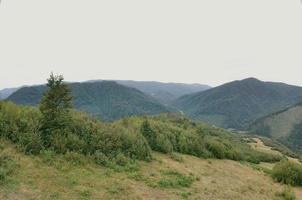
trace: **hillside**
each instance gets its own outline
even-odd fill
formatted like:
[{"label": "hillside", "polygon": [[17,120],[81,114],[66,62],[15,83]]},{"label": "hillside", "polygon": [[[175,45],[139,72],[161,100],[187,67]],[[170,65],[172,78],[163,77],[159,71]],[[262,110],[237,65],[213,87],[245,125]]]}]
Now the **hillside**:
[{"label": "hillside", "polygon": [[130,81],[122,80],[117,80],[118,83],[126,86],[135,88],[155,98],[164,104],[169,104],[174,100],[184,95],[207,90],[211,88],[210,86],[201,84],[194,84],[172,83],[166,83],[151,81],[134,81],[128,80]]},{"label": "hillside", "polygon": [[11,95],[13,93],[19,89],[20,88],[7,88],[0,90],[0,100],[5,99]]},{"label": "hillside", "polygon": [[[101,82],[95,82],[73,83],[69,83],[74,99],[74,107],[80,110],[87,112],[104,119],[109,120],[119,119],[128,116],[150,114],[156,114],[165,112],[169,112],[169,110],[158,102],[153,98],[133,88],[126,87],[111,81],[105,81]],[[6,99],[8,100],[23,105],[37,105],[40,101],[43,94],[46,90],[46,86],[40,85],[41,86],[24,87],[18,90]]]},{"label": "hillside", "polygon": [[[0,158],[4,155],[8,156],[14,160],[18,166],[14,173],[10,177],[8,183],[0,188],[0,199],[12,200],[21,199],[27,200],[32,199],[41,199],[45,200],[58,199],[62,200],[77,199],[86,199],[103,200],[108,199],[131,200],[160,200],[195,199],[206,200],[210,199],[221,200],[232,200],[236,199],[245,200],[283,200],[277,194],[281,193],[283,189],[281,185],[274,183],[272,179],[260,172],[255,170],[250,167],[234,161],[214,160],[207,160],[185,155],[178,155],[182,157],[181,162],[172,159],[168,156],[163,154],[155,153],[153,162],[138,162],[139,168],[135,170],[124,170],[120,171],[100,166],[95,164],[86,158],[78,158],[71,155],[59,156],[54,156],[44,153],[37,157],[28,156],[17,151],[13,145],[2,141],[1,146],[3,150],[0,154]],[[192,184],[186,185],[165,185],[164,182],[177,183],[177,176],[183,177],[179,180],[186,180],[186,177],[194,177]],[[176,176],[172,174],[179,174]]]},{"label": "hillside", "polygon": [[255,121],[250,127],[250,131],[259,135],[262,135],[274,138],[294,150],[300,152],[302,151],[302,103],[299,104],[278,112],[274,113],[262,118]]},{"label": "hillside", "polygon": [[276,183],[257,166],[263,163],[273,164],[282,160],[282,156],[256,150],[251,147],[247,136],[233,133],[201,123],[197,123],[176,115],[163,115],[148,117],[132,117],[110,123],[106,123],[92,118],[83,113],[71,112],[71,122],[63,129],[58,128],[59,132],[54,131],[47,139],[51,141],[49,146],[45,146],[42,127],[41,114],[38,109],[29,106],[23,107],[7,102],[0,102],[0,199],[136,199],[208,199],[279,200],[285,199],[284,187]]},{"label": "hillside", "polygon": [[280,110],[297,103],[302,100],[302,88],[300,87],[288,85],[283,83],[265,82],[253,78],[249,78],[239,81],[234,81],[206,91],[184,96],[178,99],[174,103],[174,105],[191,117],[197,118],[216,125],[227,128],[246,129],[249,123],[250,123],[256,119],[276,111]]}]

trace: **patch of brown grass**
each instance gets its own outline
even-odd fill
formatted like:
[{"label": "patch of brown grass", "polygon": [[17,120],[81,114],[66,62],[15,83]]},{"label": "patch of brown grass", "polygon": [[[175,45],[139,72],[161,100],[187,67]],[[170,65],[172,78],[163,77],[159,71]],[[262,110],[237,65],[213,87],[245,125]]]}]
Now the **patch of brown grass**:
[{"label": "patch of brown grass", "polygon": [[[183,162],[174,161],[169,155],[154,153],[155,160],[151,162],[139,162],[140,170],[131,172],[117,172],[111,169],[102,167],[94,164],[87,159],[84,165],[79,166],[75,166],[60,158],[56,158],[55,164],[51,165],[44,162],[40,157],[34,156],[27,156],[16,151],[12,146],[7,145],[4,147],[16,156],[20,165],[20,170],[13,178],[14,184],[2,187],[0,185],[0,199],[15,200],[39,199],[43,200],[58,199],[98,199],[103,200],[110,199],[129,200],[190,199],[195,199],[206,200],[210,199],[221,200],[232,200],[236,199],[247,200],[267,200],[278,199],[276,193],[281,191],[283,187],[276,183],[270,178],[261,172],[254,170],[250,167],[235,161],[223,160],[209,160],[201,159],[191,156],[182,156]],[[174,171],[186,176],[195,177],[191,187],[169,188],[162,188],[155,184],[165,176],[164,171]]]}]

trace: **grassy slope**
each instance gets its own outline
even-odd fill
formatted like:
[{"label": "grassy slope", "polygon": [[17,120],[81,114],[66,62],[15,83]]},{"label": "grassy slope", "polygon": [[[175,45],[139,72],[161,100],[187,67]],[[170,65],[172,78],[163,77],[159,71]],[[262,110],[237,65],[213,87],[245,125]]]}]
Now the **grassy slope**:
[{"label": "grassy slope", "polygon": [[[254,137],[255,143],[250,143],[251,146],[255,149],[259,151],[260,151],[273,154],[283,154],[275,150],[270,147],[265,145],[259,138],[255,138]],[[258,166],[267,170],[272,170],[275,164],[273,163],[260,163]],[[294,189],[295,193],[297,198],[297,200],[301,200],[302,198],[302,189],[301,187],[297,187],[295,188]],[[293,161],[291,162],[301,163],[298,159],[290,157],[287,156],[288,160]]]},{"label": "grassy slope", "polygon": [[[281,199],[275,194],[283,189],[281,186],[273,182],[273,180],[261,172],[254,170],[250,167],[244,164],[237,162],[226,160],[210,160],[200,159],[195,157],[182,155],[183,161],[179,162],[172,159],[166,155],[154,153],[155,159],[151,162],[139,162],[139,170],[118,172],[111,169],[98,166],[94,164],[87,159],[82,160],[82,164],[75,165],[71,162],[62,157],[57,155],[50,165],[42,155],[38,156],[27,156],[22,153],[17,152],[15,148],[9,143],[5,143],[2,153],[11,154],[20,166],[5,185],[0,185],[0,199],[41,199],[45,200],[50,199],[202,199],[228,200],[229,199],[256,200],[260,199],[264,200]],[[179,173],[186,177],[193,177],[194,179],[191,186],[185,187],[178,186],[172,187],[165,187],[165,184],[157,184],[170,178],[164,173],[173,171]]]}]

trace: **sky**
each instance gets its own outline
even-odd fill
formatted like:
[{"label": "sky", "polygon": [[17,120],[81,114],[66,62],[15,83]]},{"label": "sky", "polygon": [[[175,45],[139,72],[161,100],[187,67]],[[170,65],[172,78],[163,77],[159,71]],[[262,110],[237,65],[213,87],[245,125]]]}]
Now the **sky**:
[{"label": "sky", "polygon": [[302,86],[302,5],[301,0],[148,0],[49,0],[2,0],[0,7],[0,89],[10,87],[44,83],[51,72],[63,74],[67,81],[80,81],[96,79],[149,80],[167,82],[200,83],[216,86],[226,82],[252,77],[267,81],[279,81]]}]

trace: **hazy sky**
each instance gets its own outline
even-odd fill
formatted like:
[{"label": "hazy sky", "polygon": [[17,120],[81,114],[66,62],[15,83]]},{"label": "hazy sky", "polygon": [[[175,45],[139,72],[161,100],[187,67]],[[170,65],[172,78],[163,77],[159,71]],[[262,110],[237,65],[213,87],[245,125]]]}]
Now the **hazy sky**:
[{"label": "hazy sky", "polygon": [[31,84],[43,83],[51,71],[64,74],[67,81],[78,81],[92,79],[119,79],[152,80],[168,82],[202,83],[216,85],[229,81],[253,76],[263,80],[281,81],[302,86],[302,5],[300,0],[148,0],[44,0],[2,0],[0,7],[0,88]]}]

